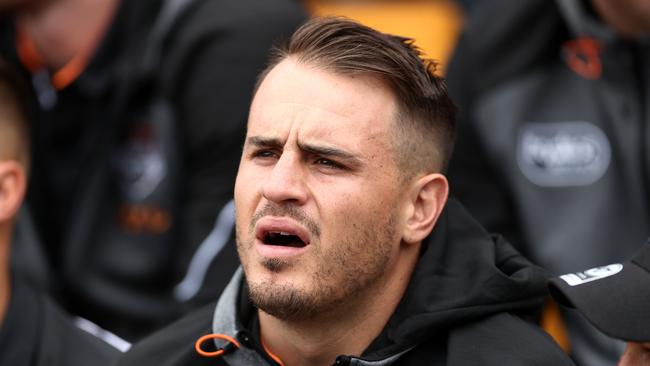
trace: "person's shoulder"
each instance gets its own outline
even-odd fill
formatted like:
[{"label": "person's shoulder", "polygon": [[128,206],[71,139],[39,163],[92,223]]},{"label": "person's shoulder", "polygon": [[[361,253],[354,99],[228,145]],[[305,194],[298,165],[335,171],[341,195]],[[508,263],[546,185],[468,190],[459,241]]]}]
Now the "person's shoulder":
[{"label": "person's shoulder", "polygon": [[220,365],[220,359],[202,357],[196,353],[194,346],[196,341],[202,336],[211,333],[211,323],[215,304],[210,304],[195,311],[166,327],[152,334],[134,345],[124,356],[117,365],[124,366],[145,366],[149,365],[162,366],[190,365]]},{"label": "person's shoulder", "polygon": [[[475,92],[481,92],[501,83],[527,73],[556,59],[558,48],[561,43],[558,39],[563,36],[566,26],[554,1],[540,0],[519,1],[515,0],[495,0],[478,3],[472,10],[467,19],[448,69],[447,78],[453,96],[458,100],[459,88],[466,94],[468,88]],[[500,19],[496,23],[493,19]],[[502,11],[507,8],[507,12]]]},{"label": "person's shoulder", "polygon": [[42,303],[41,332],[39,350],[39,365],[64,365],[68,366],[83,365],[112,365],[119,358],[122,353],[116,346],[76,326],[72,318],[61,309],[51,300],[43,294],[40,298]]},{"label": "person's shoulder", "polygon": [[458,327],[451,332],[449,343],[448,365],[509,365],[513,366],[522,365],[553,365],[557,366],[566,365],[574,365],[568,356],[548,334],[535,325],[509,313],[498,313],[498,314]]},{"label": "person's shoulder", "polygon": [[[162,85],[172,85],[171,90],[176,90],[177,82],[185,83],[187,75],[200,75],[201,83],[190,83],[192,88],[216,82],[211,78],[223,74],[237,80],[236,85],[246,86],[245,95],[250,94],[249,87],[253,86],[257,73],[263,68],[269,49],[278,42],[288,39],[295,29],[308,18],[299,2],[291,0],[265,1],[245,0],[195,0],[187,9],[178,12],[172,35],[165,40],[165,46],[161,77],[166,81]],[[229,88],[228,79],[220,86],[224,90]]]},{"label": "person's shoulder", "polygon": [[197,0],[197,4],[189,12],[187,19],[191,19],[192,27],[201,28],[226,28],[231,30],[248,31],[252,34],[258,33],[260,29],[288,29],[292,31],[296,25],[306,20],[306,13],[300,2],[293,0],[260,1],[250,0]]}]

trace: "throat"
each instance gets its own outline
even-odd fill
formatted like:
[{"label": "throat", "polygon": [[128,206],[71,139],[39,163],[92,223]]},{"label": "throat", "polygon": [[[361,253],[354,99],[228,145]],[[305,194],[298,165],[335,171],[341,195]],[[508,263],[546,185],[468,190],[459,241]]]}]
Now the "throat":
[{"label": "throat", "polygon": [[303,365],[324,366],[332,366],[339,355],[348,355],[359,356],[368,345],[360,342],[361,336],[351,340],[349,332],[357,327],[351,325],[346,329],[342,329],[325,326],[320,322],[308,325],[303,321],[300,327],[280,320],[260,311],[260,336],[261,342],[267,354],[272,355],[280,359],[285,366]]},{"label": "throat", "polygon": [[336,311],[324,311],[312,318],[296,320],[282,320],[258,309],[259,317],[260,337],[269,351],[280,358],[286,366],[302,365],[329,366],[334,364],[338,356],[342,355],[359,357],[369,347],[380,334],[390,316],[390,310],[384,311],[374,308],[381,307],[382,299],[374,298],[378,303],[374,306],[361,306],[363,310],[353,305],[339,303]]}]

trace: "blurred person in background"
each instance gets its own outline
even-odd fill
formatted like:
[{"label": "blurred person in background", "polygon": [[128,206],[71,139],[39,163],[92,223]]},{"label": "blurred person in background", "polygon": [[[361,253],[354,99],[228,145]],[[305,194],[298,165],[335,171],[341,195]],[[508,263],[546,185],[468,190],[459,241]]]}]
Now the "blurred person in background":
[{"label": "blurred person in background", "polygon": [[[18,210],[23,200],[27,184],[29,157],[29,114],[26,102],[27,88],[16,72],[0,58],[0,365],[15,366],[62,366],[111,365],[118,357],[120,353],[117,349],[74,325],[72,321],[42,290],[11,270],[10,254],[12,238]],[[129,344],[121,343],[125,351]]]},{"label": "blurred person in background", "polygon": [[32,0],[22,1],[0,0],[0,52],[32,81],[34,122],[32,155],[33,165],[28,204],[36,237],[40,237],[53,274],[50,285],[66,308],[132,340],[179,316],[182,308],[191,308],[218,294],[238,264],[234,245],[228,244],[233,226],[231,198],[252,87],[272,41],[290,33],[305,17],[299,5],[291,0],[262,1],[218,0]]},{"label": "blurred person in background", "polygon": [[[643,0],[569,0],[547,1],[496,0],[477,2],[469,17],[450,66],[448,76],[450,91],[460,109],[459,138],[449,171],[451,190],[489,231],[500,232],[533,261],[559,274],[623,260],[631,256],[650,233],[650,118],[650,2]],[[563,312],[563,321],[568,334],[570,352],[578,364],[591,366],[610,365],[617,361],[624,344],[609,339],[573,313]]]},{"label": "blurred person in background", "polygon": [[576,309],[589,321],[596,327],[609,336],[627,341],[627,347],[617,366],[650,366],[650,240],[632,259],[624,263],[617,263],[599,267],[580,272],[566,274],[552,279],[549,284],[549,288],[554,298],[563,305]]}]

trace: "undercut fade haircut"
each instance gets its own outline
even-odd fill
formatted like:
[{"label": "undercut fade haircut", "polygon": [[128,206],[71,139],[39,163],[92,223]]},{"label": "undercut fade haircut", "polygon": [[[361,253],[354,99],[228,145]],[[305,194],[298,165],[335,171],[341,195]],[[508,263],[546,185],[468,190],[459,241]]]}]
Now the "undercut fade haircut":
[{"label": "undercut fade haircut", "polygon": [[286,45],[273,48],[267,68],[259,76],[255,91],[274,67],[287,58],[342,75],[367,75],[381,79],[389,85],[397,101],[398,109],[394,124],[395,137],[394,146],[397,164],[401,168],[404,180],[419,174],[445,170],[454,146],[456,108],[449,97],[444,79],[435,75],[436,65],[435,61],[423,58],[422,52],[414,44],[413,39],[383,33],[343,17],[322,17],[309,20],[295,32]]},{"label": "undercut fade haircut", "polygon": [[0,58],[0,159],[15,159],[21,162],[27,168],[29,164],[30,136],[30,124],[31,114],[27,103],[29,94],[27,86],[24,80],[13,67]]}]

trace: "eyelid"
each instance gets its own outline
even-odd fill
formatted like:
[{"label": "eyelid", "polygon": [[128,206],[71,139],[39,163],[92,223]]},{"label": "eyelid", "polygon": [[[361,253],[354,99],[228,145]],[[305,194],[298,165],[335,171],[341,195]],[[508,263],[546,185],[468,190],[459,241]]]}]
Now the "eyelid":
[{"label": "eyelid", "polygon": [[262,154],[268,153],[270,154],[277,155],[277,153],[271,148],[254,148],[248,155],[252,158],[259,157],[263,158],[270,157],[272,156],[263,156]]},{"label": "eyelid", "polygon": [[337,160],[327,157],[323,156],[316,156],[313,161],[317,162],[323,160],[324,160],[330,163],[328,164],[318,164],[324,166],[331,169],[349,170],[349,169],[346,165],[342,163]]}]

